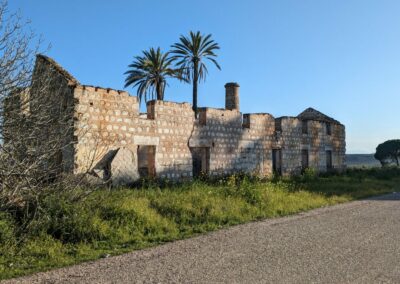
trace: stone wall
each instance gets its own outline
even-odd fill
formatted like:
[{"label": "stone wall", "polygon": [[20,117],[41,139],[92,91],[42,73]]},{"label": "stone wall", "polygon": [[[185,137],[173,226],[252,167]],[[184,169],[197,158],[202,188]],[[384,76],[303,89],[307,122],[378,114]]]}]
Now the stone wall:
[{"label": "stone wall", "polygon": [[304,121],[307,125],[307,133],[303,133],[303,121],[295,117],[284,117],[276,119],[281,123],[282,130],[277,132],[278,139],[274,146],[276,148],[282,148],[282,154],[283,168],[282,170],[284,175],[300,174],[302,170],[302,158],[301,156],[302,150],[307,150],[309,154],[309,167],[314,168],[319,172],[323,172],[327,171],[326,156],[326,151],[332,151],[332,168],[340,171],[345,168],[345,129],[343,125],[331,123],[331,134],[327,135],[326,126],[327,122],[319,121]]},{"label": "stone wall", "polygon": [[29,92],[29,105],[22,110],[25,114],[29,108],[29,118],[33,127],[29,131],[29,135],[34,136],[38,141],[34,143],[35,147],[34,152],[44,160],[43,157],[47,160],[44,164],[49,172],[59,171],[72,172],[74,167],[74,145],[73,132],[74,100],[73,95],[74,89],[78,82],[63,69],[51,59],[38,54],[32,78],[32,83]]},{"label": "stone wall", "polygon": [[[75,90],[74,96],[76,100],[76,130],[75,134],[77,142],[76,149],[76,172],[82,172],[86,171],[96,164],[108,151],[129,146],[135,159],[138,159],[137,152],[139,145],[155,146],[155,166],[157,176],[168,178],[182,178],[191,176],[191,155],[187,144],[193,128],[194,115],[190,104],[184,104],[161,101],[152,101],[147,104],[147,114],[143,115],[139,114],[139,104],[137,98],[130,96],[125,92],[87,86],[78,86]],[[140,177],[138,172],[136,177]]]},{"label": "stone wall", "polygon": [[[342,170],[345,166],[345,128],[340,123],[312,109],[304,116],[275,118],[269,113],[243,114],[239,111],[239,84],[230,82],[226,86],[226,109],[199,108],[199,119],[195,119],[191,104],[160,101],[151,101],[147,103],[147,113],[141,114],[137,97],[130,96],[127,92],[79,84],[72,76],[60,67],[53,69],[61,79],[58,90],[51,89],[50,97],[66,97],[73,105],[71,116],[74,120],[73,134],[70,139],[75,143],[64,158],[77,174],[89,172],[103,178],[120,173],[116,180],[133,181],[146,174],[158,177],[172,179],[183,179],[190,178],[199,170],[211,175],[223,175],[238,172],[245,172],[269,177],[277,166],[276,158],[280,156],[282,161],[278,171],[285,175],[299,174],[304,169],[304,151],[307,150],[308,166],[321,171],[327,171],[327,155],[332,152],[332,168]],[[37,62],[38,68],[50,68],[54,62],[47,60]],[[318,115],[309,117],[314,111]],[[331,132],[329,135],[327,123]]]},{"label": "stone wall", "polygon": [[185,103],[177,103],[162,101],[151,101],[146,105],[153,111],[149,112],[150,117],[154,117],[156,140],[158,137],[159,143],[156,149],[156,164],[158,176],[165,178],[170,178],[174,179],[181,178],[187,178],[192,176],[192,163],[190,150],[188,146],[188,142],[194,127],[194,115],[191,104]]}]

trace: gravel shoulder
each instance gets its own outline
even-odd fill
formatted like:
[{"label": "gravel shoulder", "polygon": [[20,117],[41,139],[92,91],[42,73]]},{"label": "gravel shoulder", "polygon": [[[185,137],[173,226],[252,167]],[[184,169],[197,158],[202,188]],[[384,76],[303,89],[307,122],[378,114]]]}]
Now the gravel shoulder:
[{"label": "gravel shoulder", "polygon": [[292,216],[244,224],[189,239],[174,242],[152,248],[64,268],[36,274],[21,278],[4,281],[4,283],[188,283],[400,283],[400,192],[385,196],[318,209]]}]

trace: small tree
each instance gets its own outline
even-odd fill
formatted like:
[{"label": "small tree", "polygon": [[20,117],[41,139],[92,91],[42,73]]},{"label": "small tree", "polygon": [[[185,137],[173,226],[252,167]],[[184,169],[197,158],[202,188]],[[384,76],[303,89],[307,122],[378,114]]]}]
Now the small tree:
[{"label": "small tree", "polygon": [[400,151],[400,139],[395,139],[397,140],[390,140],[386,141],[383,143],[377,146],[375,156],[374,154],[375,159],[379,160],[382,166],[383,166],[387,165],[391,163],[395,163],[398,167],[399,165]]},{"label": "small tree", "polygon": [[7,2],[3,1],[0,5],[0,211],[9,212],[16,216],[18,220],[24,220],[19,229],[29,231],[29,225],[41,210],[42,203],[46,196],[55,192],[67,191],[72,201],[81,197],[81,191],[77,190],[80,180],[71,175],[69,180],[61,173],[72,172],[73,161],[70,157],[73,152],[75,131],[74,124],[74,100],[71,86],[76,83],[69,81],[62,75],[63,71],[57,68],[41,55],[36,56],[41,46],[40,40],[29,29],[29,22],[24,20],[19,14],[13,14],[7,11]]}]

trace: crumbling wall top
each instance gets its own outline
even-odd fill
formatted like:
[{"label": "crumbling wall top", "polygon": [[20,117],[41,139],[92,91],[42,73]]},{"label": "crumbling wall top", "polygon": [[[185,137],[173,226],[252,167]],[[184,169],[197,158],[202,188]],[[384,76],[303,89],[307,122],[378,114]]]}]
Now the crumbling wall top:
[{"label": "crumbling wall top", "polygon": [[129,97],[130,97],[135,101],[137,102],[137,97],[133,96],[130,96],[128,92],[123,90],[118,90],[109,88],[105,88],[97,86],[87,85],[78,85],[80,86],[76,86],[76,88],[82,90],[82,91],[86,91],[90,93],[107,94],[111,96]]},{"label": "crumbling wall top", "polygon": [[168,101],[154,100],[152,100],[147,102],[147,105],[155,105],[171,107],[189,108],[191,109],[192,107],[192,105],[186,102],[181,103]]},{"label": "crumbling wall top", "polygon": [[77,80],[67,71],[56,62],[56,61],[49,57],[42,54],[37,54],[37,59],[43,60],[49,64],[57,71],[67,80],[69,85],[78,85],[80,84],[78,80]]}]

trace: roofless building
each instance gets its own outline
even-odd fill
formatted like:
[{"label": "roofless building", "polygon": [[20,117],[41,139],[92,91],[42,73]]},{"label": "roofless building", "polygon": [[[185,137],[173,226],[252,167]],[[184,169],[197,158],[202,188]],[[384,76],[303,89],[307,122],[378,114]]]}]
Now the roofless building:
[{"label": "roofless building", "polygon": [[[173,179],[189,179],[200,174],[223,175],[244,172],[261,176],[269,176],[273,174],[290,175],[300,174],[305,168],[313,168],[320,172],[332,170],[343,170],[345,166],[345,127],[338,121],[311,108],[307,109],[297,116],[275,117],[268,113],[256,113],[242,114],[239,110],[239,83],[226,83],[226,108],[199,108],[199,118],[195,119],[191,104],[152,100],[147,103],[147,114],[140,114],[138,97],[130,96],[127,92],[105,88],[83,85],[53,60],[43,55],[38,55],[29,97],[59,98],[51,101],[60,103],[53,108],[58,109],[63,105],[70,105],[73,128],[65,147],[57,158],[64,172],[76,173],[89,172],[93,175],[105,180],[111,179],[114,184],[129,183],[146,176]],[[44,88],[37,84],[48,84]],[[54,125],[44,125],[50,129]]]}]

